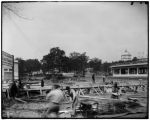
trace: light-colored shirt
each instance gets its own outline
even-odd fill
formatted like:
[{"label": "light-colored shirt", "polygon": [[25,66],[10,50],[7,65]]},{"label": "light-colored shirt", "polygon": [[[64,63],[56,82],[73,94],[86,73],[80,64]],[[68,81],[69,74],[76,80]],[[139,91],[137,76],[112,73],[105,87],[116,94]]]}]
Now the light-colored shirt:
[{"label": "light-colored shirt", "polygon": [[73,102],[74,100],[77,95],[75,91],[76,90],[71,89],[70,92],[73,96]]},{"label": "light-colored shirt", "polygon": [[60,89],[56,89],[51,91],[47,94],[46,99],[49,100],[51,102],[60,104],[64,99],[64,95],[62,91]]}]

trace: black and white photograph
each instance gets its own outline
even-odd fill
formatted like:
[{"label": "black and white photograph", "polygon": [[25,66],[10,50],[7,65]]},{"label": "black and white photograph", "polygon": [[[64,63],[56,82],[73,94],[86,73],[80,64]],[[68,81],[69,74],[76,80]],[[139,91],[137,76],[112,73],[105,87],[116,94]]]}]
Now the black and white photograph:
[{"label": "black and white photograph", "polygon": [[55,118],[60,119],[81,119],[148,119],[149,115],[149,1],[1,1],[1,119],[51,119]]}]

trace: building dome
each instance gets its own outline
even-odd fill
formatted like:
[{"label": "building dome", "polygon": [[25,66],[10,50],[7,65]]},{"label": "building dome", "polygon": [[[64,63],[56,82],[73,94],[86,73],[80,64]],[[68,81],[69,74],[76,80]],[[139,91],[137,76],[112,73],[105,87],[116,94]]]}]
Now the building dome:
[{"label": "building dome", "polygon": [[130,53],[126,50],[125,50],[123,54],[121,56],[121,60],[125,61],[130,60],[131,60],[131,56],[132,57]]}]

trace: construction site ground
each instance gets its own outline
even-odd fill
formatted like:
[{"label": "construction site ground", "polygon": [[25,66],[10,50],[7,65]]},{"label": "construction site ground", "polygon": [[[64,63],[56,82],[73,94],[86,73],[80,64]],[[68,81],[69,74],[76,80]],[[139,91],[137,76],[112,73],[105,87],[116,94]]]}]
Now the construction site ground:
[{"label": "construction site ground", "polygon": [[[5,100],[3,105],[2,106],[2,117],[5,118],[43,118],[41,117],[47,107],[48,102],[44,100],[46,98],[39,95],[36,95],[32,94],[31,98],[33,97],[33,99],[28,99],[26,95],[21,96],[21,100],[23,101],[13,100]],[[108,112],[106,107],[105,105],[106,101],[108,104],[108,102],[112,103],[114,101],[109,100],[109,98],[111,98],[111,94],[109,93],[102,94],[98,96],[99,95],[89,95],[87,96],[102,98],[108,98],[107,102],[106,100],[102,100],[99,107],[104,110],[98,114],[96,118],[147,118],[148,114],[148,98],[147,87],[143,92],[142,88],[139,88],[137,93],[133,92],[127,92],[121,95],[119,99],[125,99],[129,98],[136,99],[140,105],[141,106],[134,106],[136,107],[128,106],[128,107],[127,111],[123,112],[123,114],[119,112],[120,116],[115,116],[115,114],[117,115],[117,113],[107,113]],[[69,82],[60,83],[63,84],[68,83],[65,85],[75,86],[73,85],[83,86],[83,87],[88,85],[91,84],[92,84],[91,79],[90,77],[86,77],[84,78],[80,78],[80,81],[73,81],[69,80]],[[71,109],[71,102],[67,102],[67,103],[62,104],[60,108],[60,111],[64,111],[58,116],[61,118],[71,118],[71,113],[66,111],[70,111]],[[122,80],[124,81],[117,81],[121,84],[147,84],[147,82],[146,80],[142,81],[142,83],[138,80],[128,81]],[[98,78],[97,76],[96,80],[96,84],[104,85],[102,78]],[[50,80],[44,80],[45,84],[50,85],[52,85],[51,84]],[[79,114],[79,115],[73,117],[78,118],[84,118],[83,116]],[[105,82],[109,82],[112,80],[110,79]],[[106,114],[105,113],[106,110]]]}]

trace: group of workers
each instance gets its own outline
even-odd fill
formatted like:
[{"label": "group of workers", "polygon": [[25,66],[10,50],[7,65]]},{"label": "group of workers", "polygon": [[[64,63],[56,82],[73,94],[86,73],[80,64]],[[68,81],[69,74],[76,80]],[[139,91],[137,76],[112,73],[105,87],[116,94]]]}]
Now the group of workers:
[{"label": "group of workers", "polygon": [[[64,102],[65,95],[61,88],[61,86],[57,84],[55,84],[50,91],[51,92],[48,92],[46,96],[46,100],[48,100],[48,104],[47,109],[42,116],[44,118],[49,118],[47,117],[53,118],[57,118],[59,116],[59,112],[61,104],[65,103]],[[76,107],[78,104],[78,91],[76,91],[73,89],[71,89],[68,85],[65,90],[66,90],[67,94],[71,99],[72,103],[72,116],[76,115],[75,114],[75,111]],[[17,87],[14,82],[11,88],[12,90],[11,89],[12,93],[10,93],[14,96],[12,97],[15,97],[17,92],[19,91],[17,91]],[[114,91],[117,92],[117,89],[118,87],[116,83],[114,86]],[[93,83],[95,83],[95,73],[94,75],[93,73],[92,78]],[[41,80],[41,87],[44,87],[44,80]],[[103,79],[103,83],[105,81],[104,77]]]},{"label": "group of workers", "polygon": [[[60,106],[63,102],[64,100],[64,96],[65,96],[60,86],[56,84],[57,85],[53,85],[52,90],[47,94],[46,99],[47,100],[49,101],[48,107],[46,111],[46,112],[41,116],[45,118],[48,117],[57,118],[59,116],[59,112]],[[75,114],[75,110],[78,103],[78,92],[77,92],[73,89],[71,89],[68,85],[66,88],[67,95],[68,94],[71,99],[72,103],[72,116],[76,115]],[[95,74],[93,74],[92,77],[92,82],[95,83]],[[42,88],[44,86],[44,82],[42,79],[41,84]]]},{"label": "group of workers", "polygon": [[[72,109],[72,114],[70,115],[74,116],[75,114],[75,109],[77,105],[78,102],[77,93],[74,89],[71,89],[68,85],[65,90],[66,90],[66,93],[63,92],[60,85],[56,84],[55,84],[51,87],[53,88],[49,91],[51,92],[48,92],[46,96],[46,101],[47,99],[48,103],[47,109],[42,116],[44,118],[57,118],[59,115],[59,111],[61,104],[63,104],[65,101],[65,94],[67,94],[69,98],[70,98],[72,102],[71,101],[72,105],[71,107]],[[11,86],[10,89],[10,96],[12,99],[16,99],[14,98],[17,97],[19,91],[18,84],[17,85],[15,81],[14,81]],[[41,84],[42,82],[41,87],[45,86],[44,85],[44,83],[42,79]]]},{"label": "group of workers", "polygon": [[[50,117],[55,118],[57,118],[59,115],[59,110],[62,103],[63,105],[64,97],[65,96],[59,85],[53,85],[52,90],[47,94],[46,99],[47,100],[49,101],[47,110],[46,111],[42,116],[44,118]],[[72,114],[70,115],[75,116],[75,111],[76,107],[78,104],[78,91],[76,91],[73,89],[72,89],[68,86],[67,85],[66,89],[65,89],[68,95],[71,99],[72,103]],[[113,93],[117,93],[119,88],[116,82],[113,87]]]},{"label": "group of workers", "polygon": [[[59,112],[60,106],[62,103],[63,105],[64,97],[65,96],[59,85],[55,85],[51,88],[53,89],[47,94],[46,99],[47,100],[49,101],[48,107],[46,111],[46,112],[41,116],[45,118],[48,117],[57,118],[59,116]],[[73,89],[72,89],[68,86],[67,85],[66,89],[65,89],[68,95],[71,99],[72,103],[72,114],[70,115],[75,116],[75,111],[76,107],[78,104],[78,91],[76,91]],[[95,83],[95,74],[93,74],[92,77],[92,83]],[[105,80],[105,78],[103,78],[103,83]],[[43,83],[43,81],[41,81],[41,86]]]},{"label": "group of workers", "polygon": [[[44,118],[48,118],[48,117],[52,118],[56,118],[59,117],[59,112],[61,104],[65,103],[64,102],[64,98],[65,96],[59,85],[55,84],[55,86],[54,84],[51,90],[46,96],[46,101],[47,99],[49,103],[48,104],[47,109],[42,116]],[[75,107],[77,106],[78,102],[77,93],[72,89],[68,86],[66,88],[67,95],[68,94],[71,99],[72,103],[72,116],[76,115],[75,114]]]}]

